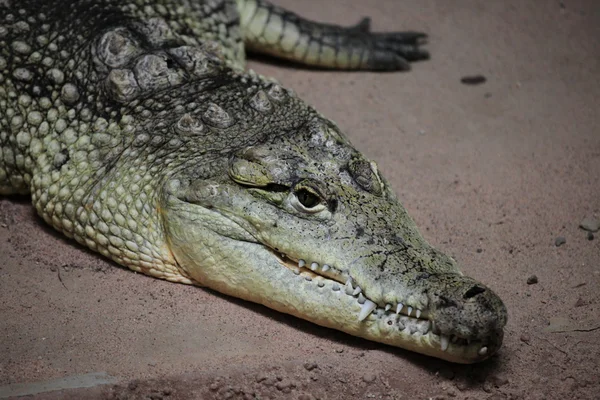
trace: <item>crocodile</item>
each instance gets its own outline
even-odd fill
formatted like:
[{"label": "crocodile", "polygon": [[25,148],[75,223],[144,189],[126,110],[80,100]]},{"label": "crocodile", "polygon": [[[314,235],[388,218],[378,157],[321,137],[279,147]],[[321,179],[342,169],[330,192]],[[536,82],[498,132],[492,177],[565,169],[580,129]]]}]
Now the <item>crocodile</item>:
[{"label": "crocodile", "polygon": [[408,71],[413,62],[428,59],[425,34],[418,32],[372,32],[367,17],[354,26],[345,27],[312,21],[261,0],[0,0],[0,195],[28,194],[42,219],[69,238],[131,270],[174,282],[202,286],[356,336],[458,363],[475,363],[491,357],[501,347],[507,312],[502,300],[487,286],[461,273],[455,260],[427,243],[376,165],[355,148],[336,125],[281,84],[246,68],[246,53],[264,54],[306,67],[358,71]]}]

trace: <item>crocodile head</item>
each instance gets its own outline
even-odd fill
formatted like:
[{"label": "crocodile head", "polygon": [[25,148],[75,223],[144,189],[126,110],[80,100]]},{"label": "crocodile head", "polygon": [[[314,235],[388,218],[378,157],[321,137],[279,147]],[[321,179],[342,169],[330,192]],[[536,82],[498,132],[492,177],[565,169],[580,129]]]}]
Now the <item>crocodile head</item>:
[{"label": "crocodile head", "polygon": [[[345,139],[333,123],[313,113],[305,122],[284,134],[272,132],[257,142],[228,152],[227,162],[212,164],[212,169],[221,172],[200,177],[188,173],[173,177],[167,184],[162,212],[170,249],[180,266],[192,280],[221,292],[258,303],[340,331],[458,363],[472,363],[491,357],[501,346],[507,315],[503,302],[486,286],[461,274],[455,261],[426,242],[382,175],[374,162],[368,160]],[[266,124],[264,130],[274,129]]]}]

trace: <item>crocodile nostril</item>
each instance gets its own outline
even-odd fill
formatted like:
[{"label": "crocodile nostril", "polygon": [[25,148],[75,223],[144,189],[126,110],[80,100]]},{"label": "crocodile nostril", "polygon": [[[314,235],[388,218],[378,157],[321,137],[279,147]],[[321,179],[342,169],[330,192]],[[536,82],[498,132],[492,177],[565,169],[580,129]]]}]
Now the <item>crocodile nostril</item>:
[{"label": "crocodile nostril", "polygon": [[481,293],[485,292],[486,289],[483,287],[475,285],[476,286],[473,286],[465,293],[463,297],[464,299],[468,299],[473,297]]}]

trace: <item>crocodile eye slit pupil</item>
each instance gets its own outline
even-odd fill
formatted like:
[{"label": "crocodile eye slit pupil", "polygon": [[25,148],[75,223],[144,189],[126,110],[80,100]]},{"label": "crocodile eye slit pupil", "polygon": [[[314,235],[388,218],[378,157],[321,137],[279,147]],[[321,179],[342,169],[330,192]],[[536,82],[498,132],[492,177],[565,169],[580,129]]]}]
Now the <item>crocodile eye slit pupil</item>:
[{"label": "crocodile eye slit pupil", "polygon": [[305,189],[301,189],[297,191],[296,190],[296,195],[298,199],[298,200],[304,207],[309,209],[314,207],[320,203],[320,199],[317,196]]}]

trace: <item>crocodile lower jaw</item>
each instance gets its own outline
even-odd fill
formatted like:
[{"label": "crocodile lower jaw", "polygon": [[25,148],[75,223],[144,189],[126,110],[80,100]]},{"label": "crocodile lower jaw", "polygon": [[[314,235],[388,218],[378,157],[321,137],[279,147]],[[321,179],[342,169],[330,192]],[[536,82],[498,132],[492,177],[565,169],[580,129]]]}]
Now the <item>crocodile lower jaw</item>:
[{"label": "crocodile lower jaw", "polygon": [[[333,297],[337,300],[348,305],[353,311],[355,316],[353,323],[345,325],[330,324],[325,321],[315,320],[309,315],[296,315],[304,319],[310,320],[318,324],[340,330],[356,336],[402,348],[457,363],[472,363],[482,361],[492,356],[487,344],[488,340],[472,339],[443,335],[436,327],[434,321],[430,320],[427,310],[413,311],[411,307],[398,306],[394,307],[378,305],[366,297],[358,287],[353,285],[351,276],[343,283],[332,276],[330,267],[325,269],[316,267],[315,263],[294,260],[268,249],[276,257],[280,264],[293,273],[298,285],[313,286],[313,289]],[[321,303],[324,308],[328,307],[326,300]],[[296,313],[280,310],[292,314]]]}]

